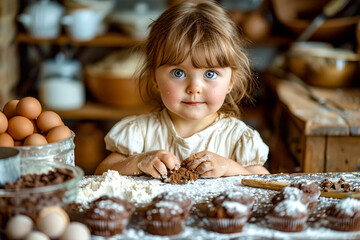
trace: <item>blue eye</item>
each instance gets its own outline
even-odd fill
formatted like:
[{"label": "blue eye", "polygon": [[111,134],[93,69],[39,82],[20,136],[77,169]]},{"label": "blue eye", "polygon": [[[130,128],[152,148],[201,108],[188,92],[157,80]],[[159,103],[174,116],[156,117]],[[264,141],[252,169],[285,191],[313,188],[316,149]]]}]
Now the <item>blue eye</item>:
[{"label": "blue eye", "polygon": [[208,79],[216,79],[217,77],[217,76],[216,72],[212,71],[213,70],[209,70],[204,73],[204,77]]},{"label": "blue eye", "polygon": [[171,71],[172,76],[176,78],[181,78],[185,77],[185,73],[181,70],[179,69],[175,69]]}]

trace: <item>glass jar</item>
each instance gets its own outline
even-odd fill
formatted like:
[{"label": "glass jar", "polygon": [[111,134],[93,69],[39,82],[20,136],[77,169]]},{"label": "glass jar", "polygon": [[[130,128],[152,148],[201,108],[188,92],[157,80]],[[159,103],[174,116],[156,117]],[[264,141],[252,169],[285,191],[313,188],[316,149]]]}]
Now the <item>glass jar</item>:
[{"label": "glass jar", "polygon": [[74,166],[75,164],[74,150],[75,148],[74,139],[75,135],[73,132],[70,138],[60,141],[44,145],[32,146],[25,146],[13,147],[19,149],[21,153],[20,158],[30,160],[46,160],[54,162],[59,162],[68,164]]}]

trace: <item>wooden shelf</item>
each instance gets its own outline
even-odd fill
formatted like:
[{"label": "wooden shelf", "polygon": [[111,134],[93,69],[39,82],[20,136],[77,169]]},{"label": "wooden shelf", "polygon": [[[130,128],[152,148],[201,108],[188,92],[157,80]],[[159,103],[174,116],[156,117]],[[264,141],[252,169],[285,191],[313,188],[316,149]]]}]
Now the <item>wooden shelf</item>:
[{"label": "wooden shelf", "polygon": [[63,119],[74,120],[118,120],[124,117],[132,115],[137,115],[150,112],[154,107],[150,105],[143,105],[132,107],[115,107],[98,103],[90,102],[86,102],[84,106],[80,109],[68,110],[58,110],[46,109],[51,110],[57,112]]},{"label": "wooden shelf", "polygon": [[124,35],[120,33],[108,33],[104,35],[95,38],[89,41],[77,41],[66,35],[61,35],[54,39],[43,39],[35,38],[25,33],[18,33],[16,38],[19,43],[36,44],[45,44],[45,43],[62,45],[69,44],[76,46],[80,46],[107,47],[105,46],[113,47],[120,46],[125,47],[129,47],[134,46],[140,44],[144,40],[132,38]]}]

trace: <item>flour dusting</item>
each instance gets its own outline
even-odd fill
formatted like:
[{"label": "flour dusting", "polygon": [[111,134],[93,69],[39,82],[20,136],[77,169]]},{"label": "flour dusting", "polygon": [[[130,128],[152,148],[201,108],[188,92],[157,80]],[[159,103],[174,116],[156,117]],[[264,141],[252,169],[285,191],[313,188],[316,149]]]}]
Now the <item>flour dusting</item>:
[{"label": "flour dusting", "polygon": [[133,203],[145,203],[151,201],[156,195],[160,194],[163,190],[161,186],[164,184],[159,181],[154,179],[146,180],[136,179],[132,177],[124,176],[121,175],[116,171],[109,170],[100,176],[93,178],[84,179],[81,184],[82,186],[78,194],[77,198],[77,202],[82,203],[86,203],[98,198],[104,195],[108,195],[118,197],[122,197]]},{"label": "flour dusting", "polygon": [[[98,237],[92,236],[92,240],[102,240],[106,239],[119,240],[125,239],[158,240],[177,240],[192,239],[196,240],[211,239],[221,240],[240,239],[248,240],[253,239],[337,239],[360,239],[360,232],[342,232],[331,230],[325,212],[328,207],[333,204],[342,201],[339,199],[320,197],[314,210],[311,211],[308,219],[305,225],[305,230],[298,233],[289,233],[273,230],[267,221],[266,216],[273,207],[271,200],[278,191],[249,187],[241,184],[242,178],[251,179],[257,179],[284,182],[289,183],[298,180],[307,180],[319,183],[326,178],[332,179],[337,178],[343,178],[351,184],[358,184],[360,181],[360,173],[340,173],[306,174],[262,175],[244,176],[224,177],[213,179],[199,179],[194,182],[181,185],[163,183],[159,180],[153,179],[149,177],[130,177],[122,176],[114,171],[108,171],[101,176],[91,177],[82,181],[82,186],[78,198],[78,202],[86,202],[101,195],[106,194],[123,197],[140,206],[144,203],[148,202],[154,197],[162,192],[179,193],[192,199],[194,205],[191,211],[190,215],[185,224],[184,230],[179,235],[163,237],[151,235],[145,231],[145,224],[140,216],[133,216],[129,224],[122,234],[109,238]],[[229,234],[225,234],[217,233],[207,230],[207,223],[204,218],[197,214],[196,205],[208,202],[214,197],[225,191],[229,192],[235,189],[239,190],[254,197],[255,203],[248,221],[244,226],[243,231],[239,233]]]}]

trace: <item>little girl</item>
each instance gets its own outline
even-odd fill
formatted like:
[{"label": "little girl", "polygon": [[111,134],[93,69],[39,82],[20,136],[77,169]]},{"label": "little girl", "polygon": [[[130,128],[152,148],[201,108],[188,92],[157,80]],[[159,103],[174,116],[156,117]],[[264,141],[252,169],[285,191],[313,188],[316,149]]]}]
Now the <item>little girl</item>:
[{"label": "little girl", "polygon": [[263,166],[268,154],[268,149],[257,132],[238,119],[240,112],[238,106],[242,99],[248,96],[248,91],[252,82],[248,58],[245,54],[235,26],[222,8],[212,1],[198,1],[196,2],[183,2],[169,8],[155,21],[150,26],[150,33],[146,43],[146,59],[139,76],[139,88],[146,89],[149,95],[159,100],[161,111],[122,119],[110,131],[105,138],[106,146],[112,153],[99,164],[95,174],[99,174],[110,169],[115,170],[124,175],[150,175],[155,178],[166,177],[167,171],[175,169],[181,165],[197,170],[201,177],[216,177],[246,174],[265,174],[269,173]]}]

